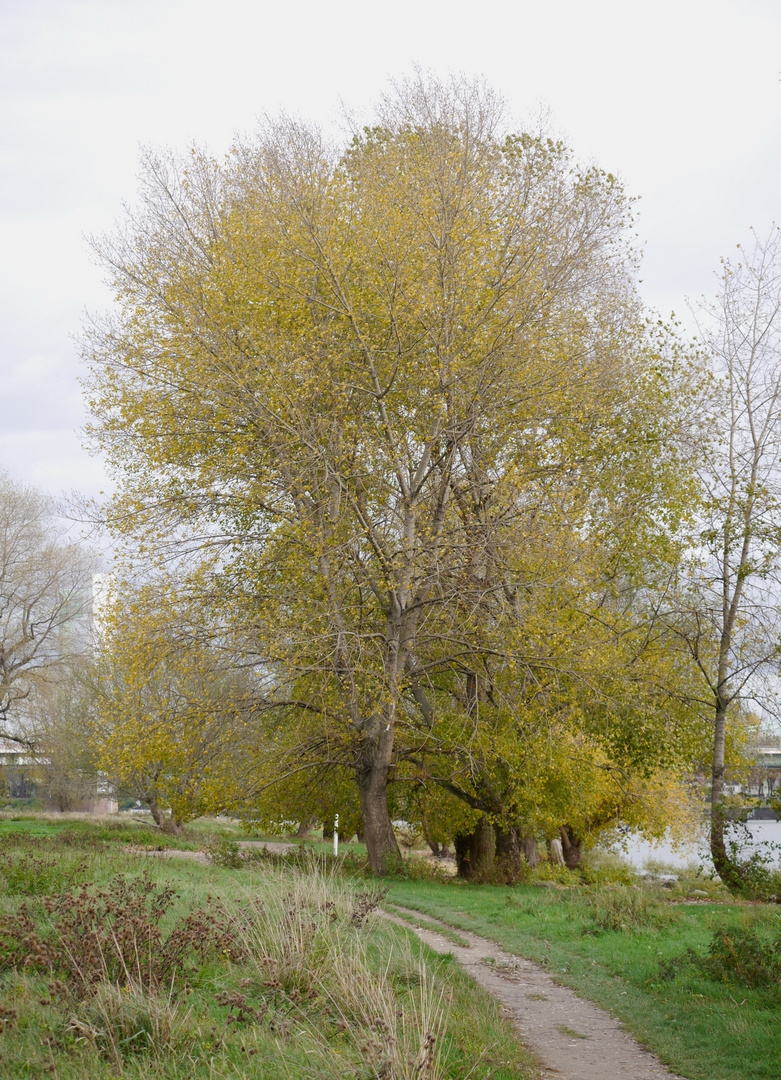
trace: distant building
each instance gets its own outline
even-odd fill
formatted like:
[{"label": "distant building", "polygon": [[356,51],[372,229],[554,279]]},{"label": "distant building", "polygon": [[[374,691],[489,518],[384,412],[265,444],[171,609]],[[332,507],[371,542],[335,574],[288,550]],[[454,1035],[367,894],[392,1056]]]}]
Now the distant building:
[{"label": "distant building", "polygon": [[772,741],[763,739],[755,748],[755,758],[746,789],[748,794],[767,798],[781,786],[781,739],[774,738]]}]

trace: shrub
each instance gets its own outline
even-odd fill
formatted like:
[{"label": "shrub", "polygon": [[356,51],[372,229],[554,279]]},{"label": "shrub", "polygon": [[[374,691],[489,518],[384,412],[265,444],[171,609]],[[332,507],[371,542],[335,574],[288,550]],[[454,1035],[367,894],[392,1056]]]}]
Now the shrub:
[{"label": "shrub", "polygon": [[637,876],[632,867],[621,860],[613,859],[611,860],[601,860],[593,864],[590,862],[582,864],[578,871],[581,881],[585,884],[591,886],[620,885],[631,886],[637,883]]},{"label": "shrub", "polygon": [[687,868],[680,872],[678,882],[674,887],[673,894],[677,896],[687,896],[695,891],[700,894],[704,894],[701,899],[715,900],[721,903],[730,902],[734,899],[722,882],[713,873],[709,873],[700,868]]},{"label": "shrub", "polygon": [[544,859],[536,866],[530,869],[524,859],[521,881],[526,884],[533,884],[539,882],[550,882],[570,886],[578,884],[578,877],[576,873],[564,866],[561,866],[557,863]]},{"label": "shrub", "polygon": [[733,927],[723,925],[715,928],[705,954],[701,954],[690,948],[685,953],[662,964],[659,971],[663,978],[672,979],[685,967],[693,968],[708,978],[718,982],[733,983],[747,987],[781,989],[781,926],[777,917],[773,918],[769,925],[763,919],[755,917],[741,926]]},{"label": "shrub", "polygon": [[91,999],[69,1018],[65,1030],[93,1045],[100,1055],[109,1059],[120,1070],[124,1058],[134,1055],[150,1055],[158,1058],[167,1051],[181,1050],[192,1034],[188,1029],[190,1011],[174,1000],[170,994],[166,997],[134,984],[128,984],[121,988],[103,981],[97,988]]},{"label": "shrub", "polygon": [[652,890],[635,886],[609,886],[595,890],[586,899],[586,912],[595,931],[607,931],[630,932],[645,928],[662,926],[675,921],[679,915],[666,904],[660,894]]},{"label": "shrub", "polygon": [[164,936],[160,924],[176,898],[176,892],[168,886],[156,886],[147,873],[134,881],[118,874],[105,890],[92,890],[86,884],[74,895],[69,892],[44,900],[49,925],[40,926],[29,906],[22,902],[17,912],[0,917],[0,969],[29,967],[68,979],[61,987],[76,998],[90,996],[104,981],[156,991],[184,980],[191,971],[197,971],[211,954],[225,955],[238,960],[243,954],[228,914],[215,902],[184,917]]},{"label": "shrub", "polygon": [[26,832],[13,832],[5,835],[0,853],[0,891],[8,895],[41,896],[56,893],[68,888],[84,875],[87,865],[85,858],[71,854],[50,849],[49,840]]},{"label": "shrub", "polygon": [[748,898],[766,901],[771,899],[775,901],[781,896],[781,873],[775,869],[775,863],[781,850],[781,845],[771,842],[766,842],[757,847],[752,847],[752,836],[745,821],[742,816],[725,822],[725,842],[730,863],[736,868],[736,877],[731,886]]},{"label": "shrub", "polygon": [[240,869],[250,860],[242,854],[237,840],[224,836],[219,836],[210,842],[205,852],[213,864],[228,869]]},{"label": "shrub", "polygon": [[434,862],[428,859],[412,856],[408,858],[395,861],[391,872],[393,876],[401,878],[405,880],[421,882],[427,881],[444,883],[452,881],[453,877],[439,862]]}]

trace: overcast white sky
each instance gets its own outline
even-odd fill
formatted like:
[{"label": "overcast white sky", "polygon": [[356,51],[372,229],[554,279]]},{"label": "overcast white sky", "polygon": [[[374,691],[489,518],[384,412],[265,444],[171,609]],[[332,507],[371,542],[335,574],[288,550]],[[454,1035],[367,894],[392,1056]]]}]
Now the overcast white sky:
[{"label": "overcast white sky", "polygon": [[56,495],[74,488],[96,495],[104,485],[102,466],[83,451],[78,431],[84,422],[77,353],[71,337],[80,329],[83,310],[104,308],[109,301],[82,237],[111,227],[123,200],[133,202],[139,144],[185,146],[195,138],[219,154],[228,147],[234,132],[251,130],[258,114],[284,109],[327,124],[339,117],[340,101],[366,111],[392,77],[408,75],[414,62],[445,77],[451,71],[484,76],[521,120],[549,107],[554,126],[578,154],[621,176],[630,192],[641,197],[637,230],[645,249],[641,288],[648,303],[665,314],[686,311],[685,298],[714,292],[717,262],[754,228],[764,234],[781,213],[781,0],[534,0],[463,2],[459,0],[400,0],[374,6],[355,0],[282,4],[277,0],[0,0],[0,401],[0,467]]}]

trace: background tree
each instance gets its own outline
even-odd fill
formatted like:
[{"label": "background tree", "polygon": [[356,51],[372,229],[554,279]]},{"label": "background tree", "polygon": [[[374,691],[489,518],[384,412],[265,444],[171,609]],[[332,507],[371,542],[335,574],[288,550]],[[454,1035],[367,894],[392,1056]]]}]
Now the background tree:
[{"label": "background tree", "polygon": [[59,524],[53,501],[37,490],[16,483],[4,472],[0,472],[0,734],[6,739],[27,741],[15,717],[21,704],[45,675],[81,649],[85,643],[79,639],[79,619],[89,613],[92,573],[98,567],[95,555],[82,545],[68,540],[65,529]]},{"label": "background tree", "polygon": [[710,708],[713,721],[711,852],[717,872],[730,887],[742,888],[744,871],[725,843],[724,774],[730,725],[740,718],[741,704],[758,697],[775,681],[781,650],[779,639],[779,607],[781,531],[781,233],[775,226],[765,241],[755,237],[750,249],[739,248],[737,260],[722,260],[721,291],[714,306],[701,308],[702,342],[713,363],[715,379],[703,417],[703,467],[701,479],[705,496],[698,554],[682,595],[675,627],[687,643],[706,688],[705,704]]},{"label": "background tree", "polygon": [[[579,168],[563,145],[543,136],[505,134],[499,102],[488,91],[456,80],[444,87],[418,77],[381,102],[374,126],[357,132],[346,150],[329,147],[318,132],[290,120],[270,124],[219,164],[195,149],[188,160],[150,156],[145,162],[143,205],[120,236],[97,244],[118,296],[117,316],[94,329],[87,345],[95,436],[121,475],[120,493],[108,513],[113,529],[155,544],[209,545],[220,553],[213,595],[242,622],[259,663],[273,675],[266,718],[287,736],[278,775],[328,765],[350,769],[357,782],[370,864],[378,871],[398,853],[388,806],[388,782],[398,764],[437,744],[442,723],[477,730],[501,680],[507,703],[550,670],[573,667],[530,630],[535,598],[559,586],[528,558],[546,549],[565,574],[581,532],[601,517],[596,498],[579,518],[571,512],[578,491],[606,490],[630,445],[660,446],[641,424],[636,392],[649,360],[627,244],[628,203],[616,178],[593,167]],[[647,507],[659,509],[661,492],[648,466]],[[446,706],[426,691],[450,680]]]},{"label": "background tree", "polygon": [[189,819],[202,814],[223,812],[239,803],[252,770],[248,717],[250,695],[246,676],[234,668],[216,643],[219,633],[216,623],[191,608],[179,582],[159,577],[123,591],[117,587],[104,611],[100,646],[90,679],[90,717],[91,741],[95,764],[121,790],[148,805],[154,820],[164,831],[177,833]]},{"label": "background tree", "polygon": [[58,811],[82,810],[83,804],[105,794],[93,757],[89,721],[90,696],[88,675],[91,661],[88,655],[74,656],[48,673],[45,682],[39,682],[34,692],[19,709],[21,729],[36,749],[37,759],[36,775],[42,792]]}]

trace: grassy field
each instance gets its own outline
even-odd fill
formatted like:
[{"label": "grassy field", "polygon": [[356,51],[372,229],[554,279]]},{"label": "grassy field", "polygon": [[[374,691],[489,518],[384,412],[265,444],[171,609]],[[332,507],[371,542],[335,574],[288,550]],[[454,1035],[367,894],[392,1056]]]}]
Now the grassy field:
[{"label": "grassy field", "polygon": [[0,841],[8,834],[26,833],[49,838],[65,837],[66,843],[81,836],[113,846],[130,846],[142,849],[157,849],[174,848],[184,850],[197,850],[205,848],[216,838],[232,837],[236,839],[266,839],[259,834],[249,833],[228,819],[200,819],[185,828],[179,837],[165,834],[153,824],[150,815],[123,814],[119,815],[51,814],[41,813],[0,813]]},{"label": "grassy field", "polygon": [[[204,1080],[397,1078],[401,1080],[533,1080],[537,1073],[495,1004],[464,975],[449,957],[435,958],[410,933],[383,920],[376,909],[383,890],[374,882],[344,878],[316,856],[301,853],[292,867],[265,859],[234,869],[191,861],[150,858],[143,848],[159,848],[162,836],[139,823],[40,819],[0,820],[0,1054],[2,1078]],[[195,828],[184,840],[195,847],[214,840],[214,830]]]},{"label": "grassy field", "polygon": [[[683,881],[675,891],[621,884],[566,888],[511,887],[395,881],[387,899],[487,937],[513,953],[538,961],[560,981],[613,1013],[646,1047],[656,1052],[665,1063],[691,1080],[777,1080],[781,1075],[781,1040],[778,1027],[781,1004],[781,916],[776,905],[734,904],[707,880]],[[686,899],[695,888],[720,899]]]},{"label": "grassy field", "polygon": [[[236,847],[246,834],[227,822],[199,822],[173,841],[140,819],[89,820],[14,816],[0,817],[0,1050],[4,1078],[107,1078],[356,1078],[530,1080],[536,1073],[495,1006],[446,958],[434,958],[410,934],[381,920],[374,907],[382,897],[440,919],[452,926],[487,936],[511,952],[539,961],[558,979],[619,1017],[637,1038],[680,1074],[693,1080],[778,1080],[781,1063],[777,1025],[781,1000],[781,915],[776,905],[733,903],[721,887],[702,877],[683,878],[673,890],[638,884],[619,866],[589,874],[590,885],[551,868],[546,885],[484,886],[428,879],[434,871],[419,863],[408,864],[409,876],[378,883],[360,875],[363,849],[345,844],[337,865],[323,854],[329,845],[301,846],[286,863]],[[149,857],[166,846],[212,851],[213,864]]]}]

